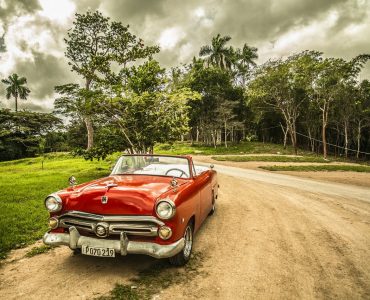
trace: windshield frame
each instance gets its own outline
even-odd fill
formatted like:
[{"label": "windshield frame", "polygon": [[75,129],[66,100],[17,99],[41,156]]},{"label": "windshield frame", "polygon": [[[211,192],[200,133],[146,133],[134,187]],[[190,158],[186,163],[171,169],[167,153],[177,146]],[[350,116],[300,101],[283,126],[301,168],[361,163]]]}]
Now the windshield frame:
[{"label": "windshield frame", "polygon": [[[175,155],[155,154],[124,154],[120,156],[119,156],[114,165],[110,174],[110,176],[123,176],[127,175],[128,176],[155,176],[173,178],[173,177],[186,180],[193,179],[194,177],[193,171],[191,165],[192,165],[190,157],[181,155]],[[151,174],[145,174],[125,173],[113,173],[114,169],[116,168],[117,164],[122,157],[136,157],[134,156],[147,157],[163,157],[176,158],[183,159],[187,161],[187,163],[189,171],[189,177],[182,177],[165,175]]]}]

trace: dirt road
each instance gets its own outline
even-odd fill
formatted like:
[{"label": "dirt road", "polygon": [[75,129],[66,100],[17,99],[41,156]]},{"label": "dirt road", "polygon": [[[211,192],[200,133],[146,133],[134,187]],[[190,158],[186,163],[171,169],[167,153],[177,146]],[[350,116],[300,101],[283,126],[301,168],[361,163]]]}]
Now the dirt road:
[{"label": "dirt road", "polygon": [[[155,297],[157,299],[241,299],[260,298],[284,299],[309,298],[330,299],[370,299],[370,188],[348,185],[318,182],[307,179],[258,171],[217,166],[221,188],[216,214],[208,219],[197,236],[195,250],[204,254],[202,271],[206,273],[182,284],[174,284]],[[153,262],[151,258],[140,256],[130,256],[111,260],[80,256],[72,256],[68,249],[60,247],[48,253],[31,258],[23,258],[3,265],[0,269],[0,299],[52,299],[57,298],[90,299],[108,292],[116,282],[124,283]],[[19,250],[12,255],[19,256]]]}]

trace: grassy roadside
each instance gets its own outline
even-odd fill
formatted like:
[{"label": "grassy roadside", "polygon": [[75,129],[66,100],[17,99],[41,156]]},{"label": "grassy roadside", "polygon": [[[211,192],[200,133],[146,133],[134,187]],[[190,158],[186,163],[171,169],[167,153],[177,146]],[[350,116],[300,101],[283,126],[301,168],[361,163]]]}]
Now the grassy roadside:
[{"label": "grassy roadside", "polygon": [[44,207],[43,201],[46,196],[67,186],[67,181],[70,175],[74,175],[80,183],[105,176],[109,173],[109,167],[112,161],[96,161],[92,162],[79,158],[74,158],[65,154],[48,156],[44,162],[44,169],[41,168],[41,158],[35,158],[25,159],[0,163],[0,184],[1,188],[0,207],[0,258],[4,258],[6,254],[10,249],[22,247],[42,237],[47,229],[47,224],[48,214]]},{"label": "grassy roadside", "polygon": [[212,156],[212,159],[219,161],[245,162],[253,161],[266,162],[301,162],[322,163],[329,163],[331,162],[320,157],[312,156],[287,156],[275,155],[273,156]]},{"label": "grassy roadside", "polygon": [[342,171],[361,172],[370,173],[370,166],[362,165],[312,165],[290,166],[278,166],[274,165],[276,166],[260,166],[259,168],[271,171],[302,171],[306,172],[311,171],[317,172],[318,171],[330,171],[328,172],[337,171]]},{"label": "grassy roadside", "polygon": [[[154,153],[161,154],[176,154],[180,155],[184,154],[197,155],[211,155],[244,154],[256,154],[260,153],[269,154],[294,154],[294,148],[288,146],[285,150],[282,145],[276,144],[265,143],[255,142],[241,142],[238,144],[230,145],[226,148],[225,146],[217,146],[217,148],[201,145],[196,144],[192,145],[187,142],[176,142],[172,144],[159,144],[154,147]],[[309,154],[310,152],[300,150],[298,154]]]}]

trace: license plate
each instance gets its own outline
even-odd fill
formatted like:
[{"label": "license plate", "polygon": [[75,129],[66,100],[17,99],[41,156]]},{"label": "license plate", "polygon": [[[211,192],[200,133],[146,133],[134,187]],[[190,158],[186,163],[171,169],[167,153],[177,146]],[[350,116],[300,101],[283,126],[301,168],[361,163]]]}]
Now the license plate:
[{"label": "license plate", "polygon": [[106,257],[115,257],[115,250],[111,248],[94,247],[86,245],[83,245],[81,250],[82,254],[91,256]]}]

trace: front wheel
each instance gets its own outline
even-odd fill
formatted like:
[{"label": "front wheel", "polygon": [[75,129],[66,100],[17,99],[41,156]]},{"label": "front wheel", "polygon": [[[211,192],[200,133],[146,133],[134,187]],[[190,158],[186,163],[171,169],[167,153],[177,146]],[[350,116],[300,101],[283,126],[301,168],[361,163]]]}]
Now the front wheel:
[{"label": "front wheel", "polygon": [[214,214],[216,209],[216,197],[214,196],[214,192],[212,192],[212,207],[208,215],[210,216]]},{"label": "front wheel", "polygon": [[184,235],[185,245],[181,252],[174,256],[169,258],[169,260],[172,265],[179,266],[183,266],[189,261],[191,254],[193,246],[193,234],[194,230],[193,223],[189,222],[185,230],[185,231]]}]

